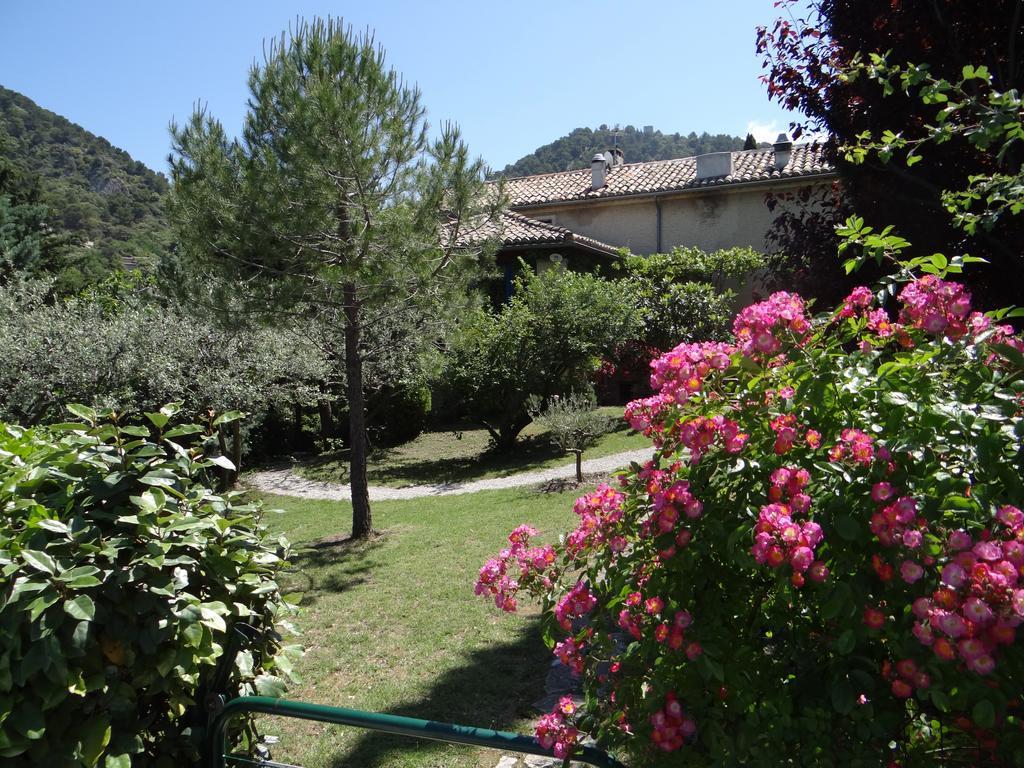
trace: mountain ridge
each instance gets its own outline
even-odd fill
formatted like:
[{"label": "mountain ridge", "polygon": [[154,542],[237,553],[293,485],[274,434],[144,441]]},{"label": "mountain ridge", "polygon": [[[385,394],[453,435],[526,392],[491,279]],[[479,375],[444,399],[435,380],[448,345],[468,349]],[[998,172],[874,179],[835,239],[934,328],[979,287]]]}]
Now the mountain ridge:
[{"label": "mountain ridge", "polygon": [[735,151],[743,148],[744,139],[736,136],[691,132],[685,135],[679,133],[667,134],[650,126],[639,129],[631,125],[621,128],[609,128],[605,123],[595,129],[578,128],[507,165],[502,170],[489,173],[490,178],[509,178],[559,172],[589,167],[593,155],[613,147],[621,149],[626,163],[666,160],[719,151]]},{"label": "mountain ridge", "polygon": [[41,201],[49,207],[51,224],[71,234],[83,250],[88,272],[96,273],[121,267],[148,266],[171,240],[162,200],[169,187],[166,178],[133,158],[129,153],[63,116],[41,106],[23,94],[0,86],[0,155],[39,185]]}]

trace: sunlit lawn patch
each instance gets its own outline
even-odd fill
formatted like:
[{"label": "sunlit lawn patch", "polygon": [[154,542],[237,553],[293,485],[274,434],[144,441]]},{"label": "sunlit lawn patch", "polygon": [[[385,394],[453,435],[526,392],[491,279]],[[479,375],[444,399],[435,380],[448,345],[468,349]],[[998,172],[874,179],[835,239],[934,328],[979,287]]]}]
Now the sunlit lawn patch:
[{"label": "sunlit lawn patch", "polygon": [[[296,621],[308,651],[297,667],[304,681],[288,693],[291,699],[509,730],[530,731],[531,703],[541,697],[550,656],[540,639],[535,613],[504,615],[471,593],[480,564],[517,522],[529,521],[550,541],[571,524],[573,493],[546,494],[520,489],[374,505],[375,526],[382,533],[369,541],[353,544],[338,540],[347,534],[351,512],[348,504],[267,497],[269,504],[286,510],[269,522],[300,544],[284,591],[302,593],[302,609]],[[493,766],[499,757],[493,752],[368,734],[354,729],[267,718],[262,730],[282,737],[274,757],[312,768],[328,766]]]}]

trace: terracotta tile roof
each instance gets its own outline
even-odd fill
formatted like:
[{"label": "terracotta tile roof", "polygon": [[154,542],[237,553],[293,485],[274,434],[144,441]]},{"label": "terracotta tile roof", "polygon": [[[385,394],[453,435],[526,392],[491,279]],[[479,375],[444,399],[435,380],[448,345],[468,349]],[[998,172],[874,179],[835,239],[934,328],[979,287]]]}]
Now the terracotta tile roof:
[{"label": "terracotta tile roof", "polygon": [[619,248],[579,234],[560,226],[538,221],[518,213],[506,210],[495,219],[485,222],[462,233],[459,244],[470,245],[481,244],[488,240],[499,239],[502,248],[557,245],[574,245],[588,250],[613,256],[617,255]]},{"label": "terracotta tile roof", "polygon": [[772,149],[733,152],[733,172],[728,175],[697,180],[696,175],[696,157],[627,164],[611,167],[606,173],[606,185],[598,190],[591,189],[592,181],[591,168],[507,179],[505,188],[510,206],[514,208],[561,202],[610,198],[632,195],[686,190],[818,175],[831,175],[835,173],[834,167],[824,158],[822,143],[793,145],[790,161],[780,170],[774,169],[774,154]]}]

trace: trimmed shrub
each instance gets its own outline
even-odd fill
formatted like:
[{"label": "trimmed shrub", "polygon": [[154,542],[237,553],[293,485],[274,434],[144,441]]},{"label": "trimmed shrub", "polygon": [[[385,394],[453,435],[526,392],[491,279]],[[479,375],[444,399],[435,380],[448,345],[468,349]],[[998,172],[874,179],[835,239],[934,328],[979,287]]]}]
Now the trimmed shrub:
[{"label": "trimmed shrub", "polygon": [[204,452],[204,440],[230,414],[203,426],[170,424],[177,409],[171,405],[148,415],[150,427],[127,425],[113,412],[71,407],[84,422],[32,429],[0,424],[0,728],[0,755],[5,765],[182,766],[196,759],[199,746],[185,716],[203,677],[213,671],[232,622],[244,622],[261,631],[259,641],[238,655],[231,693],[282,694],[297,646],[283,647],[273,630],[289,612],[275,581],[288,553],[288,543],[267,533],[259,504],[244,504],[237,493],[214,495],[206,486],[215,470],[229,462]]},{"label": "trimmed shrub", "polygon": [[[544,598],[549,642],[559,660],[582,677],[583,702],[565,699],[536,725],[539,742],[567,757],[585,731],[605,746],[630,753],[638,765],[862,766],[1021,765],[1024,758],[1024,650],[1017,635],[1024,616],[1024,339],[970,308],[970,294],[957,284],[930,274],[901,286],[890,284],[878,294],[857,287],[834,313],[810,318],[801,297],[781,292],[740,312],[734,324],[735,344],[682,344],[652,363],[654,396],[627,405],[627,420],[654,441],[653,458],[575,502],[580,525],[556,546],[536,546],[526,525],[513,532],[506,549],[482,568],[476,590],[509,611],[522,589]],[[895,317],[877,302],[898,294],[900,309]]]},{"label": "trimmed shrub", "polygon": [[509,302],[496,313],[480,311],[469,315],[454,339],[440,383],[448,402],[458,404],[451,409],[487,427],[497,451],[511,451],[519,434],[531,421],[528,404],[533,395],[545,406],[553,395],[586,387],[588,378],[599,368],[601,358],[608,355],[621,338],[633,338],[640,325],[639,312],[618,284],[587,274],[551,269],[536,275],[524,274]]}]

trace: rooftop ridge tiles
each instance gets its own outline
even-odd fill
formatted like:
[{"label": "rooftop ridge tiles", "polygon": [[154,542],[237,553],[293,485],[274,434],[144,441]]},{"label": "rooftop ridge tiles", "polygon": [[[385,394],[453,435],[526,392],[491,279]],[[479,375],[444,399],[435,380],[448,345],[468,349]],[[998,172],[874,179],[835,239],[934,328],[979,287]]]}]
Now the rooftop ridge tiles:
[{"label": "rooftop ridge tiles", "polygon": [[[693,160],[705,154],[717,154],[712,152],[673,158],[625,163],[610,167],[610,172],[620,168],[624,169],[631,167],[676,163]],[[517,181],[527,179],[541,179],[547,177],[571,174],[580,174],[590,170],[586,167],[577,169],[571,169],[560,171],[548,171],[543,173],[510,177],[501,177],[487,183],[496,183],[500,180],[507,182]],[[748,150],[723,150],[735,155],[774,154],[773,147]],[[816,140],[792,145],[791,151],[795,153],[798,149],[805,150],[809,148],[824,147],[826,142]]]}]

